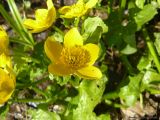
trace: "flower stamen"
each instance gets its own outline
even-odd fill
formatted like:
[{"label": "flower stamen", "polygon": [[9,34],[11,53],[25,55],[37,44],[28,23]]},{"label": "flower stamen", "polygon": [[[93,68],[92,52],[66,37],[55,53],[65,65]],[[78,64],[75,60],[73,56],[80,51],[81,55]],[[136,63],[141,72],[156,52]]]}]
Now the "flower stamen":
[{"label": "flower stamen", "polygon": [[69,48],[67,47],[63,48],[63,49],[61,53],[60,61],[65,65],[70,68],[76,70],[84,67],[87,66],[87,63],[90,62],[90,55],[88,51],[82,47],[80,46],[75,46],[73,47],[69,47]]}]

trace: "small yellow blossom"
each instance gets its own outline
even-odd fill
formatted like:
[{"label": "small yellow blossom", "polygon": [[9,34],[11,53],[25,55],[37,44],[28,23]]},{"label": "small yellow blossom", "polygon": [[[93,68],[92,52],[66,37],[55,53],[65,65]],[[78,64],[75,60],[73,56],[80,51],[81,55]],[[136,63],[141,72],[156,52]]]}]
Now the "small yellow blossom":
[{"label": "small yellow blossom", "polygon": [[36,33],[41,32],[49,28],[53,23],[56,19],[56,12],[54,6],[52,2],[52,0],[47,0],[47,5],[48,9],[40,9],[36,10],[35,15],[35,20],[31,19],[28,19],[24,20],[24,23],[25,27],[29,29],[31,33]]},{"label": "small yellow blossom", "polygon": [[99,0],[90,0],[86,3],[85,4],[84,0],[78,0],[78,2],[77,3],[70,6],[65,6],[59,9],[59,13],[62,14],[62,17],[67,18],[81,17],[81,16],[85,15],[88,11],[90,9],[95,6],[98,1]]},{"label": "small yellow blossom", "polygon": [[90,43],[85,45],[83,45],[83,39],[79,32],[77,28],[72,28],[72,29],[68,31],[64,37],[64,43],[62,46],[59,42],[55,41],[53,37],[48,37],[48,38],[45,43],[44,47],[46,54],[50,59],[52,62],[48,67],[49,72],[53,74],[62,76],[67,75],[75,74],[83,78],[90,79],[98,79],[102,77],[102,73],[101,72],[97,67],[93,66],[93,65],[98,57],[99,51],[99,47],[95,44]]},{"label": "small yellow blossom", "polygon": [[4,29],[0,26],[0,54],[4,53],[3,52],[7,54],[8,52],[8,46],[9,42],[7,34]]},{"label": "small yellow blossom", "polygon": [[14,72],[13,74],[12,67],[11,58],[5,54],[3,52],[0,56],[0,105],[7,101],[10,97],[12,94],[14,90],[16,81],[15,78],[16,78]]}]

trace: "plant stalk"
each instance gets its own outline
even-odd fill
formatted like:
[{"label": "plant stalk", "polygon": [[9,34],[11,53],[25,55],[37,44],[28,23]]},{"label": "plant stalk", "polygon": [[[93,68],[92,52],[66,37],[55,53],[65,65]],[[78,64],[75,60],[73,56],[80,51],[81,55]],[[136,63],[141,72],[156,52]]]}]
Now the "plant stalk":
[{"label": "plant stalk", "polygon": [[156,49],[148,34],[147,30],[144,28],[142,29],[144,38],[147,44],[149,50],[153,58],[153,60],[156,66],[159,73],[160,73],[160,63]]},{"label": "plant stalk", "polygon": [[[8,4],[14,20],[14,22],[10,22],[10,24],[13,26],[17,26],[15,27],[14,28],[22,38],[22,39],[32,46],[33,48],[34,44],[34,41],[32,36],[31,33],[30,34],[24,26],[23,27],[23,22],[21,18],[20,14],[14,0],[7,0]],[[8,14],[7,11],[5,15]],[[9,14],[8,16],[10,17]]]},{"label": "plant stalk", "polygon": [[39,102],[37,103],[42,102],[46,102],[46,99],[12,99],[9,101],[16,102],[26,103],[31,102]]}]

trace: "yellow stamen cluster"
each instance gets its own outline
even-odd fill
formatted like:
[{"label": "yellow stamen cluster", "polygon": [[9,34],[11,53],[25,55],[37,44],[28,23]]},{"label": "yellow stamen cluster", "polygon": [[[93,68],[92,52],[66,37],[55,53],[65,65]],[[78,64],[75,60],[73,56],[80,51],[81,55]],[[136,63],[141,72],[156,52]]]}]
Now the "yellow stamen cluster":
[{"label": "yellow stamen cluster", "polygon": [[90,56],[89,52],[82,47],[80,46],[76,46],[68,48],[66,47],[62,49],[64,50],[62,50],[60,59],[62,63],[68,67],[74,69],[72,70],[76,70],[84,67],[87,66],[87,63],[90,62]]}]

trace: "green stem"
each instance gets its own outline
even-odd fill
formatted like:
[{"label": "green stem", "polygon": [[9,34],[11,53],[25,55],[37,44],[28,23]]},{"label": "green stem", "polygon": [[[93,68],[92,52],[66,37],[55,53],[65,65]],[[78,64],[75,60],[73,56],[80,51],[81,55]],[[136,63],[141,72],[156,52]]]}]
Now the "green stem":
[{"label": "green stem", "polygon": [[15,22],[14,25],[15,23],[17,27],[20,35],[24,40],[33,46],[34,45],[34,41],[32,37],[32,36],[23,25],[23,21],[22,20],[19,12],[16,5],[14,0],[7,0],[8,4],[10,9]]},{"label": "green stem", "polygon": [[159,73],[160,73],[160,61],[159,61],[157,53],[154,45],[150,38],[146,29],[144,27],[143,30],[142,29],[144,37],[146,41],[148,48],[153,58],[155,64]]},{"label": "green stem", "polygon": [[46,102],[48,100],[44,99],[12,99],[9,101],[16,102],[20,102],[24,103],[33,102],[39,102],[37,103],[42,102]]},{"label": "green stem", "polygon": [[63,36],[64,36],[64,32],[62,31],[60,30],[62,29],[57,28],[59,27],[53,26],[53,29],[58,32]]},{"label": "green stem", "polygon": [[48,98],[46,93],[41,90],[38,88],[34,86],[32,86],[29,88],[35,91],[35,92],[42,95],[47,99]]},{"label": "green stem", "polygon": [[79,16],[78,18],[75,18],[74,25],[76,27],[78,27],[80,20]]},{"label": "green stem", "polygon": [[120,4],[121,9],[123,9],[124,11],[126,4],[126,0],[121,0],[121,6]]},{"label": "green stem", "polygon": [[18,40],[19,38],[16,39],[16,38],[9,37],[9,39],[11,42],[20,43],[21,44],[29,47],[32,48],[32,47],[33,46],[28,43],[24,41],[20,40]]},{"label": "green stem", "polygon": [[122,21],[123,20],[123,16],[126,5],[126,0],[121,0],[120,5],[119,15],[119,19]]},{"label": "green stem", "polygon": [[110,14],[112,11],[113,0],[108,0],[108,6],[107,11],[109,15],[110,15]]},{"label": "green stem", "polygon": [[22,31],[13,19],[11,18],[2,5],[1,3],[0,6],[0,11],[3,16],[14,30],[22,37],[23,41],[21,43],[21,40],[19,40],[13,39],[15,40],[12,39],[10,40],[24,45],[30,46],[32,49],[32,45],[30,45],[30,44],[27,39],[27,42],[26,40],[24,44],[24,42],[25,38],[22,32]]},{"label": "green stem", "polygon": [[140,106],[143,110],[143,97],[141,93],[140,96]]},{"label": "green stem", "polygon": [[24,84],[17,83],[16,85],[17,89],[25,88],[29,88],[28,87],[36,85],[46,81],[48,79],[40,79],[42,80],[38,80],[34,82],[27,84],[24,85]]},{"label": "green stem", "polygon": [[14,21],[9,15],[4,8],[2,4],[0,4],[0,11],[2,15],[7,21],[8,22],[10,23],[11,27],[15,29],[16,30],[18,30],[18,28],[15,23]]},{"label": "green stem", "polygon": [[122,55],[121,58],[121,59],[123,62],[123,63],[127,69],[130,74],[133,74],[134,72],[134,70],[132,66],[129,61],[128,62],[127,56]]}]

